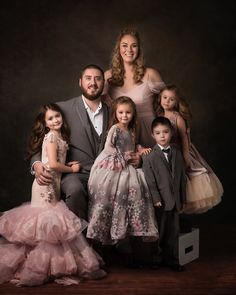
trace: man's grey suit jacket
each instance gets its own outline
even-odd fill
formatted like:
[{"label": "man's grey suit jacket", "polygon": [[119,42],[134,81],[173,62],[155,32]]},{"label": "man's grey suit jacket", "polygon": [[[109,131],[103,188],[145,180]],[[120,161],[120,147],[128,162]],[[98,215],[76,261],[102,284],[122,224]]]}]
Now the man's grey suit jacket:
[{"label": "man's grey suit jacket", "polygon": [[[67,101],[57,102],[58,106],[62,109],[71,132],[69,150],[67,156],[67,161],[79,161],[81,164],[81,168],[80,173],[89,173],[94,161],[103,148],[105,140],[106,135],[106,131],[108,127],[109,114],[107,105],[102,102],[103,116],[103,131],[100,140],[100,144],[97,152],[94,142],[94,138],[91,124],[81,96],[66,100]],[[37,160],[40,160],[40,155],[38,154],[33,156],[31,160],[31,164]]]}]

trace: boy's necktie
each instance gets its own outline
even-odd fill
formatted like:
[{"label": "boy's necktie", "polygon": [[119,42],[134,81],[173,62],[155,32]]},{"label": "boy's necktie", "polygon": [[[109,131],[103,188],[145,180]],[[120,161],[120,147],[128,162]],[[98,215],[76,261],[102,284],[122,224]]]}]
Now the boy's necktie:
[{"label": "boy's necktie", "polygon": [[165,148],[167,149],[162,149],[162,153],[163,152],[167,154],[168,161],[169,165],[171,171],[172,170],[171,155],[171,149],[169,148]]}]

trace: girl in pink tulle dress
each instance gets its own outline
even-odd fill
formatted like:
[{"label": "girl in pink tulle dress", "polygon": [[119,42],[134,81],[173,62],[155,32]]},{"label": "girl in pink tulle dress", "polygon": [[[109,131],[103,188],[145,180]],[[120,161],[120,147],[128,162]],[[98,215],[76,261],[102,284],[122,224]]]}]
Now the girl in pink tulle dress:
[{"label": "girl in pink tulle dress", "polygon": [[199,153],[195,147],[191,142],[190,137],[189,124],[190,114],[188,106],[184,99],[182,98],[178,89],[175,85],[167,85],[160,93],[158,103],[157,114],[167,117],[171,122],[173,126],[174,132],[172,139],[174,144],[178,145],[181,148],[186,165],[187,181],[187,186],[186,191],[187,203],[183,213],[202,213],[212,208],[220,202],[223,194],[223,188],[221,183],[213,171]]},{"label": "girl in pink tulle dress", "polygon": [[69,130],[63,114],[59,107],[55,104],[49,104],[42,107],[36,119],[32,132],[29,148],[29,156],[37,152],[41,149],[42,153],[42,162],[44,166],[52,175],[52,183],[46,186],[40,186],[35,179],[32,188],[31,204],[24,204],[18,207],[3,213],[0,218],[0,268],[0,283],[6,282],[10,281],[18,286],[29,286],[40,285],[48,281],[54,280],[55,282],[66,285],[79,283],[79,278],[98,279],[103,277],[107,274],[100,267],[102,260],[92,248],[88,244],[82,233],[88,224],[79,218],[71,212],[60,198],[60,181],[62,173],[74,173],[78,172],[80,168],[80,164],[76,161],[65,164],[66,155],[68,147],[69,137]]}]

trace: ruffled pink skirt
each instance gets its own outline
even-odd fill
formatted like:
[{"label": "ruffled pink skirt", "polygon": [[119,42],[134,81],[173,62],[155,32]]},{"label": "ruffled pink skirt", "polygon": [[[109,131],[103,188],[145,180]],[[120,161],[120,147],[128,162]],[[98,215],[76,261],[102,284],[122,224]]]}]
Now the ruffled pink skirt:
[{"label": "ruffled pink skirt", "polygon": [[96,279],[105,276],[105,272],[99,268],[102,263],[101,258],[88,244],[82,233],[86,227],[87,223],[78,218],[74,213],[69,210],[62,200],[54,205],[49,205],[42,207],[35,207],[30,204],[24,204],[21,206],[5,212],[0,218],[0,234],[3,236],[0,239],[0,283],[10,281],[19,285],[26,285],[31,286],[36,285],[40,285],[50,280],[54,280],[59,283],[66,285],[71,284],[78,284],[80,277]]}]

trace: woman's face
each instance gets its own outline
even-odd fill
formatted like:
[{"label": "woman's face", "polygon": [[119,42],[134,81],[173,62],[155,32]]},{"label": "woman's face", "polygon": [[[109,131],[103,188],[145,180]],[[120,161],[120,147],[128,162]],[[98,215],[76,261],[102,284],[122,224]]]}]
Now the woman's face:
[{"label": "woman's face", "polygon": [[122,58],[125,63],[133,63],[136,59],[138,56],[139,51],[138,42],[136,38],[134,36],[130,35],[124,35],[121,40],[120,43],[120,54]]}]

